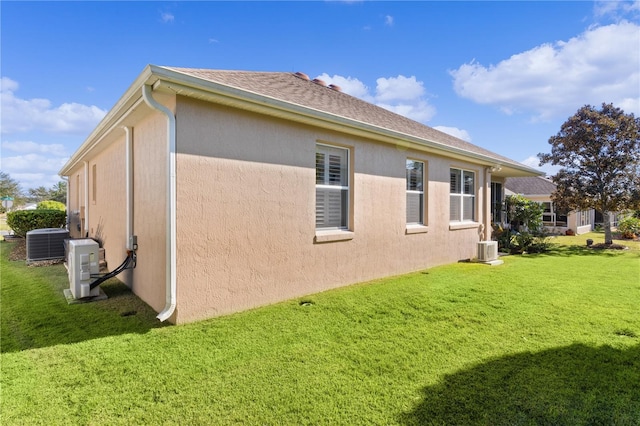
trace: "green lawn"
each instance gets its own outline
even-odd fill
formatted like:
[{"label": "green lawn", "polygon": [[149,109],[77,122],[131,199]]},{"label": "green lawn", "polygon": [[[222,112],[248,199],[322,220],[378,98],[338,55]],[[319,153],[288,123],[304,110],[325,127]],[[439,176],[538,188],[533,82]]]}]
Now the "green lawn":
[{"label": "green lawn", "polygon": [[640,247],[636,242],[632,250],[610,252],[584,249],[585,238],[602,239],[601,233],[579,237],[559,237],[551,254],[506,256],[504,265],[495,267],[461,263],[331,291],[243,313],[182,326],[159,327],[149,309],[115,282],[104,289],[113,296],[108,301],[81,305],[67,305],[60,290],[67,285],[63,266],[32,268],[7,260],[7,243],[1,244],[2,287],[1,424],[190,424],[194,425],[247,424],[298,424],[571,425],[640,425]]}]

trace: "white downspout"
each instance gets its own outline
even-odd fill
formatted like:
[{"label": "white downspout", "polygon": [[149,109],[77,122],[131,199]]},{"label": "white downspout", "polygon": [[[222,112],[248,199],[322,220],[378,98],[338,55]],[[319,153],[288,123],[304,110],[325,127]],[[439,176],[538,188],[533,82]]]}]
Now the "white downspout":
[{"label": "white downspout", "polygon": [[133,234],[133,163],[133,151],[132,129],[126,126],[122,128],[125,130],[126,140],[125,156],[126,170],[125,172],[126,186],[126,246],[128,250],[132,250],[135,248],[131,246],[131,237]]},{"label": "white downspout", "polygon": [[144,100],[148,106],[166,115],[167,119],[167,167],[168,171],[166,212],[167,216],[167,220],[166,224],[167,230],[166,257],[169,261],[166,262],[166,304],[164,310],[156,316],[161,321],[165,321],[174,313],[176,306],[177,293],[176,282],[176,154],[176,122],[175,117],[171,110],[156,101],[152,95],[152,86],[145,84],[142,88],[142,95]]},{"label": "white downspout", "polygon": [[84,201],[85,213],[84,217],[85,221],[83,238],[88,237],[89,233],[89,165],[88,161],[84,161]]}]

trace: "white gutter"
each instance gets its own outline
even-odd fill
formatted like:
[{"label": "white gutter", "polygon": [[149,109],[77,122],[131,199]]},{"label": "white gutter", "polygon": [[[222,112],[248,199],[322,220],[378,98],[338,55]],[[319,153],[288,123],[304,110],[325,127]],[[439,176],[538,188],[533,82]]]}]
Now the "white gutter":
[{"label": "white gutter", "polygon": [[541,172],[507,158],[499,158],[453,146],[433,140],[426,139],[331,113],[274,98],[268,96],[199,78],[166,68],[150,65],[150,71],[160,79],[156,82],[156,88],[163,88],[175,93],[228,105],[243,109],[327,128],[334,130],[340,125],[342,131],[370,138],[375,135],[383,142],[390,143],[407,148],[423,149],[429,148],[447,155],[458,155],[467,160],[473,159],[482,163],[495,164],[497,160],[504,166],[524,173],[542,175]]},{"label": "white gutter", "polygon": [[132,128],[125,126],[123,128],[125,132],[125,176],[126,208],[126,246],[128,250],[132,250],[134,247],[130,247],[131,237],[133,234],[133,189],[132,185],[133,175],[133,164],[132,160],[133,152]]},{"label": "white gutter", "polygon": [[152,95],[152,87],[145,83],[142,87],[142,95],[144,100],[148,106],[166,115],[167,119],[167,171],[168,169],[166,211],[167,215],[166,228],[167,233],[166,252],[166,293],[166,304],[164,310],[156,316],[160,321],[164,321],[171,317],[175,310],[176,306],[177,293],[176,278],[176,151],[176,121],[173,112],[166,107],[155,100]]},{"label": "white gutter", "polygon": [[88,237],[89,231],[89,172],[88,170],[89,166],[88,161],[84,161],[84,190],[85,188],[84,194],[84,198],[85,212],[84,216],[85,222],[83,238]]}]

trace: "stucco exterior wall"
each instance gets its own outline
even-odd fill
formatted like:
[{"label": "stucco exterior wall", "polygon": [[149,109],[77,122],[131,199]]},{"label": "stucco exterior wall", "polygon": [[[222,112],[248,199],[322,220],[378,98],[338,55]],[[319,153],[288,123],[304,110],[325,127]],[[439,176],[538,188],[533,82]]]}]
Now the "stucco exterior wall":
[{"label": "stucco exterior wall", "polygon": [[[176,322],[186,322],[229,313],[376,278],[409,272],[474,257],[479,234],[479,223],[484,223],[489,206],[483,199],[490,176],[480,166],[373,142],[354,137],[218,106],[178,96],[176,109],[178,150],[177,163],[177,301]],[[352,240],[317,243],[315,239],[315,151],[317,142],[348,147],[351,153],[352,203],[351,216]],[[476,223],[466,227],[451,227],[449,220],[449,171],[451,167],[476,171]],[[427,232],[409,233],[405,221],[405,164],[407,158],[424,161],[427,175],[426,210]],[[165,219],[159,210],[146,206],[144,216],[154,214],[153,222]],[[160,202],[154,199],[140,200],[140,191],[136,189],[136,206]],[[165,241],[159,234],[153,244],[156,251]],[[136,218],[144,214],[136,207]],[[144,259],[141,240],[140,259]]]},{"label": "stucco exterior wall", "polygon": [[133,233],[138,237],[137,265],[129,278],[132,291],[157,311],[161,311],[165,304],[166,272],[166,256],[165,251],[167,234],[166,229],[167,216],[166,212],[167,186],[167,132],[166,117],[157,112],[152,112],[133,126],[133,191],[134,195],[133,212]]},{"label": "stucco exterior wall", "polygon": [[[165,270],[166,215],[167,147],[166,118],[159,113],[150,111],[140,120],[130,124],[133,149],[133,232],[138,238],[138,261],[135,269],[125,271],[116,277],[126,284],[143,300],[157,311],[161,311],[165,304],[166,275]],[[82,221],[81,232],[70,226],[74,238],[88,237],[102,240],[109,271],[115,269],[126,258],[127,242],[126,223],[127,219],[126,202],[126,134],[121,126],[112,129],[107,136],[111,141],[103,149],[91,152],[87,157],[86,174],[84,161],[74,168],[69,177],[69,211],[78,211]],[[165,104],[171,108],[175,107],[175,97],[157,96]]]},{"label": "stucco exterior wall", "polygon": [[125,153],[125,144],[124,133],[120,128],[113,131],[121,133],[117,140],[93,158],[88,161],[88,206],[87,210],[88,224],[88,236],[102,242],[105,252],[105,259],[110,270],[115,269],[126,258],[126,246],[122,243],[125,239],[126,229],[125,164],[123,160]]},{"label": "stucco exterior wall", "polygon": [[68,177],[68,196],[67,216],[68,228],[70,233],[70,237],[75,238],[81,238],[85,236],[85,181],[84,166],[80,165],[73,170]]}]

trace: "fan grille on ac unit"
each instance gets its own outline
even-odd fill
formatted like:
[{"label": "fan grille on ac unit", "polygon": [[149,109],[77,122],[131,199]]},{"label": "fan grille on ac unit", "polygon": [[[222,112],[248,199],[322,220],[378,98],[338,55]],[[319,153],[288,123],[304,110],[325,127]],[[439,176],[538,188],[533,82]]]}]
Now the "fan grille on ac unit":
[{"label": "fan grille on ac unit", "polygon": [[26,236],[27,262],[61,259],[65,259],[65,246],[64,241],[69,238],[69,233],[67,230],[58,228],[45,228],[29,231]]}]

